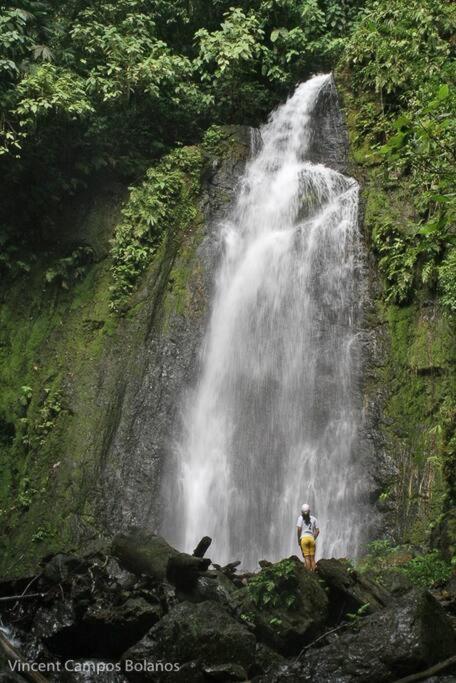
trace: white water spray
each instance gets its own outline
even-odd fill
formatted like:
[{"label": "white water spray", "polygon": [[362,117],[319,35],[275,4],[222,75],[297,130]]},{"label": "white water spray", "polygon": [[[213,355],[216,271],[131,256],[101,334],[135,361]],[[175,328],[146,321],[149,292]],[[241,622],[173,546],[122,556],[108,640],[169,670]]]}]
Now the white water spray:
[{"label": "white water spray", "polygon": [[202,535],[212,536],[211,558],[220,563],[241,559],[245,567],[254,568],[260,558],[275,560],[298,552],[295,524],[302,502],[309,502],[321,529],[317,556],[356,556],[360,544],[364,522],[361,467],[356,449],[360,415],[357,387],[360,375],[357,336],[361,310],[358,217],[358,185],[354,180],[326,167],[305,160],[311,142],[313,109],[322,88],[328,86],[329,76],[317,76],[299,86],[292,97],[274,113],[261,131],[262,147],[247,166],[237,204],[221,228],[224,245],[204,348],[201,375],[184,406],[182,435],[176,447],[173,506],[175,513],[165,522],[167,538],[190,552]]}]

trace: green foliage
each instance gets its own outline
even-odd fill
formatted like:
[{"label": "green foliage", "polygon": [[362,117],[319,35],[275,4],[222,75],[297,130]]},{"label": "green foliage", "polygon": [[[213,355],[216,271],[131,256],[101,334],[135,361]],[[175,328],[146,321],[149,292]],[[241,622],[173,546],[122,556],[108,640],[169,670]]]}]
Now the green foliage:
[{"label": "green foliage", "polygon": [[370,603],[366,603],[359,607],[357,611],[353,613],[347,613],[347,618],[353,622],[358,623],[360,618],[360,617],[365,616],[370,606]]},{"label": "green foliage", "polygon": [[40,543],[44,541],[49,535],[49,532],[47,528],[42,526],[39,526],[35,533],[33,534],[32,538],[32,542],[35,543]]},{"label": "green foliage", "polygon": [[198,209],[196,203],[200,182],[200,173],[202,160],[199,148],[188,147],[176,150],[165,157],[159,163],[148,170],[145,181],[138,186],[131,189],[129,198],[122,212],[122,220],[117,227],[112,248],[113,265],[112,270],[114,282],[112,289],[112,308],[116,311],[122,310],[129,294],[133,291],[141,274],[146,268],[163,239],[186,231],[198,218]]},{"label": "green foliage", "polygon": [[279,608],[292,609],[296,606],[297,600],[297,593],[298,583],[296,577],[295,565],[293,561],[285,559],[269,567],[265,567],[256,575],[250,579],[247,585],[249,595],[258,609],[266,609]]},{"label": "green foliage", "polygon": [[419,289],[424,287],[433,294],[441,294],[440,302],[450,313],[453,305],[452,287],[445,264],[451,262],[455,241],[456,201],[454,191],[454,139],[456,132],[456,93],[450,85],[455,79],[455,65],[450,59],[452,27],[456,19],[456,6],[442,0],[414,0],[408,3],[391,3],[384,0],[376,0],[371,3],[356,28],[346,50],[346,60],[351,67],[353,83],[357,92],[372,92],[379,106],[372,106],[372,101],[361,103],[359,117],[362,127],[359,132],[368,142],[372,151],[369,159],[381,167],[381,182],[386,186],[401,185],[414,209],[412,220],[403,221],[401,215],[376,228],[372,239],[379,258],[380,269],[384,276],[387,301],[403,304],[411,300]]},{"label": "green foliage", "polygon": [[23,429],[22,440],[22,444],[29,449],[36,450],[45,445],[48,436],[54,428],[58,417],[67,410],[64,406],[61,392],[47,387],[44,390],[44,399],[41,404],[33,422],[26,417],[19,419]]},{"label": "green foliage", "polygon": [[45,37],[46,3],[30,0],[22,3],[22,7],[9,6],[2,8],[2,13],[0,17],[0,78],[7,82],[14,81],[21,73],[27,71],[30,61],[47,61],[52,59],[52,53],[48,46],[39,42]]},{"label": "green foliage", "polygon": [[456,248],[452,248],[451,250],[448,250],[446,257],[439,266],[438,271],[438,283],[440,295],[440,299],[442,303],[447,309],[453,313],[456,313]]},{"label": "green foliage", "polygon": [[442,559],[438,551],[432,551],[425,555],[421,555],[413,558],[408,562],[397,568],[401,571],[408,577],[415,586],[426,587],[430,587],[437,583],[445,581],[449,578],[452,572],[451,564]]},{"label": "green foliage", "polygon": [[33,395],[33,391],[31,387],[26,385],[22,386],[21,387],[19,401],[22,407],[27,407],[31,400]]},{"label": "green foliage", "polygon": [[[0,21],[0,172],[6,180],[0,206],[0,235],[7,234],[6,253],[23,248],[23,242],[35,249],[46,242],[62,198],[88,186],[92,179],[103,171],[125,176],[129,182],[136,181],[153,162],[176,146],[198,143],[209,122],[257,124],[296,83],[315,71],[332,67],[363,3],[359,0],[347,0],[342,4],[334,0],[240,0],[233,6],[231,0],[203,1],[171,0],[96,0],[91,4],[78,0],[24,0],[20,3],[8,3]],[[0,260],[11,273],[16,260],[14,256]]]},{"label": "green foliage", "polygon": [[213,156],[217,155],[220,148],[226,140],[227,136],[226,132],[221,126],[213,125],[205,132],[202,143],[203,150],[209,155]]},{"label": "green foliage", "polygon": [[353,68],[354,85],[372,88],[379,93],[402,95],[422,86],[422,76],[439,79],[450,54],[450,39],[454,26],[455,7],[443,0],[414,0],[392,3],[385,0],[375,0],[367,5],[367,10],[356,28],[348,47],[348,59]]}]

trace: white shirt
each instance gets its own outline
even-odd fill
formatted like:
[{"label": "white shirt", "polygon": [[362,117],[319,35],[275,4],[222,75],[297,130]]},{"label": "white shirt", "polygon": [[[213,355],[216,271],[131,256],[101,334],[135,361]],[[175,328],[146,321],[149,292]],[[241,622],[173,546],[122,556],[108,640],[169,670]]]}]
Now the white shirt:
[{"label": "white shirt", "polygon": [[317,528],[317,520],[314,516],[310,515],[310,522],[307,524],[304,520],[302,515],[299,515],[297,522],[297,526],[301,531],[300,538],[307,534],[314,535]]}]

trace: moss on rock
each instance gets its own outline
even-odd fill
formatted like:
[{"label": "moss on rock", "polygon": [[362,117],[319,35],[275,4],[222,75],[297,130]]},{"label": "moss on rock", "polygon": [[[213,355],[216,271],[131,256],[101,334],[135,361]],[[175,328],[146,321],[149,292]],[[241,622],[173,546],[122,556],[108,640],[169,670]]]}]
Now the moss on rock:
[{"label": "moss on rock", "polygon": [[[388,530],[398,542],[426,543],[432,539],[433,527],[444,509],[450,505],[456,494],[454,478],[454,439],[456,351],[454,344],[455,322],[442,307],[432,282],[417,280],[415,264],[404,259],[401,271],[393,272],[382,267],[382,259],[389,240],[397,239],[395,247],[410,240],[410,228],[418,219],[410,194],[407,176],[393,177],[387,174],[377,151],[376,131],[365,124],[367,113],[371,119],[375,110],[381,115],[381,105],[371,93],[353,95],[350,72],[339,70],[338,83],[345,107],[351,145],[350,173],[359,179],[362,188],[363,228],[365,243],[369,253],[370,302],[366,314],[366,324],[371,331],[376,349],[376,362],[367,361],[365,391],[366,401],[376,404],[376,417],[378,472],[389,472],[378,476],[383,479],[379,494],[379,508],[386,514]],[[385,469],[380,461],[386,459],[393,466]]]}]

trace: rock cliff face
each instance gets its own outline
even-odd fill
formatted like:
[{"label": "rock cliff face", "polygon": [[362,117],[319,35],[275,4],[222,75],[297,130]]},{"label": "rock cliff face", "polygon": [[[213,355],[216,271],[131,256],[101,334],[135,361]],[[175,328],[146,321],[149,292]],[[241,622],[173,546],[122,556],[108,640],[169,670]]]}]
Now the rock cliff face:
[{"label": "rock cliff face", "polygon": [[[386,224],[407,223],[416,218],[405,187],[400,178],[385,178],[380,161],[363,137],[359,98],[354,98],[348,74],[339,73],[337,81],[347,121],[350,140],[349,171],[361,184],[362,229],[366,248],[369,291],[365,320],[365,367],[363,389],[366,429],[373,456],[372,476],[375,483],[375,498],[380,514],[377,534],[394,542],[423,545],[429,541],[449,557],[456,541],[449,505],[454,494],[454,399],[455,365],[454,323],[444,315],[438,301],[417,284],[414,299],[400,306],[386,300],[374,253],[374,235]],[[367,93],[363,98],[364,103],[371,102]]]},{"label": "rock cliff face", "polygon": [[0,408],[2,440],[2,481],[0,491],[2,522],[1,572],[10,573],[34,564],[36,558],[55,548],[77,547],[95,540],[101,534],[125,528],[131,524],[146,524],[154,528],[158,521],[158,491],[161,464],[173,435],[179,394],[194,377],[212,283],[212,271],[219,252],[217,224],[231,200],[250,150],[250,131],[246,128],[229,129],[230,144],[219,154],[217,149],[207,152],[197,210],[198,220],[183,234],[176,225],[171,234],[165,235],[123,317],[117,318],[109,309],[111,278],[110,241],[120,217],[120,208],[126,196],[125,188],[106,182],[65,206],[59,221],[58,247],[64,255],[73,243],[88,245],[95,253],[95,263],[89,267],[83,279],[67,290],[45,287],[46,272],[52,262],[50,255],[41,256],[31,273],[3,287],[0,377],[6,388]]},{"label": "rock cliff face", "polygon": [[341,108],[335,83],[332,78],[321,90],[316,103],[312,119],[314,127],[308,156],[313,163],[322,163],[326,166],[342,173],[346,173],[348,165],[348,133],[344,114]]},{"label": "rock cliff face", "polygon": [[177,248],[173,247],[160,265],[160,272],[156,274],[156,295],[151,292],[149,277],[143,285],[141,295],[145,303],[141,315],[141,340],[133,352],[116,345],[107,362],[118,363],[119,369],[116,388],[102,382],[101,393],[115,418],[110,429],[105,430],[99,471],[102,496],[98,502],[103,521],[103,529],[113,532],[132,524],[147,525],[156,528],[160,517],[159,492],[162,467],[179,421],[179,399],[186,386],[194,381],[198,367],[199,351],[207,317],[215,264],[219,255],[218,224],[232,199],[250,149],[250,129],[236,129],[236,150],[231,157],[210,160],[205,168],[200,201],[201,221]]}]

